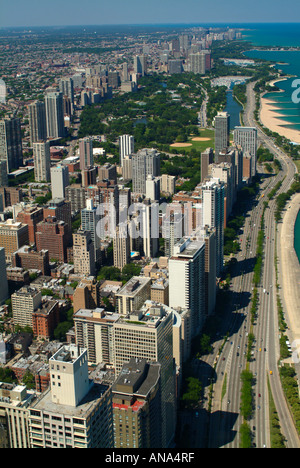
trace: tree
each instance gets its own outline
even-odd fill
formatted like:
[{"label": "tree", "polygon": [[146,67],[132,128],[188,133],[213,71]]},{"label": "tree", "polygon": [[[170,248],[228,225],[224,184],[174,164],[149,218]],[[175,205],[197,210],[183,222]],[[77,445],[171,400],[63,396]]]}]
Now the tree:
[{"label": "tree", "polygon": [[202,385],[199,379],[198,379],[194,377],[188,377],[186,380],[187,388],[181,399],[181,400],[186,407],[191,408],[196,407],[194,406],[198,404],[201,397],[202,389]]}]

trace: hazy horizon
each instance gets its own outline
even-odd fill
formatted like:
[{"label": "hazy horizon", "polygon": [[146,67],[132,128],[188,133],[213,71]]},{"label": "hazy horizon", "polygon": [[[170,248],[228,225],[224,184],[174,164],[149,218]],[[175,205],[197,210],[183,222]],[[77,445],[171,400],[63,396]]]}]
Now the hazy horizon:
[{"label": "hazy horizon", "polygon": [[283,23],[297,23],[294,18],[300,18],[300,4],[294,0],[286,0],[283,8],[282,2],[278,0],[252,0],[250,9],[248,3],[243,3],[238,0],[231,0],[227,2],[220,0],[213,0],[209,3],[199,0],[150,0],[144,4],[137,0],[115,0],[110,3],[99,0],[88,0],[84,2],[77,0],[52,0],[51,4],[46,4],[37,0],[14,0],[14,4],[3,3],[0,8],[0,28],[56,27],[81,26],[114,26],[186,24],[223,24],[228,23],[232,24]]}]

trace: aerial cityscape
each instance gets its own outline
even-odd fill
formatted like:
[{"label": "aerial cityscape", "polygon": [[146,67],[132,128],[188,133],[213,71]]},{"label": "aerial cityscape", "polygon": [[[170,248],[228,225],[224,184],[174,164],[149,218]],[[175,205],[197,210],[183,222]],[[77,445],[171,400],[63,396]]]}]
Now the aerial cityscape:
[{"label": "aerial cityscape", "polygon": [[10,4],[4,5],[0,30],[0,448],[101,448],[108,462],[135,463],[165,461],[194,463],[202,448],[300,448],[300,69],[300,31],[298,23],[265,20],[264,0],[261,16],[244,23],[236,15],[226,23],[216,16],[210,23],[186,12],[176,22],[177,0],[172,14],[149,12],[147,23],[131,10],[129,20],[116,0],[101,17],[87,5],[94,0],[86,0],[90,23],[78,11],[55,21],[41,5],[32,17],[20,7],[13,24]]}]

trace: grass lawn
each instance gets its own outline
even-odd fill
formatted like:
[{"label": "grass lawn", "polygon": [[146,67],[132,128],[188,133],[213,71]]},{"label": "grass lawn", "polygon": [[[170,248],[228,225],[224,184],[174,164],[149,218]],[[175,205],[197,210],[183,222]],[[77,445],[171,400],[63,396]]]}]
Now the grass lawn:
[{"label": "grass lawn", "polygon": [[299,175],[300,173],[300,160],[294,160],[294,162],[298,170]]},{"label": "grass lawn", "polygon": [[[178,151],[183,150],[184,152],[188,152],[192,149],[196,149],[196,150],[201,152],[205,150],[206,148],[210,147],[214,148],[214,130],[206,129],[201,129],[200,131],[199,138],[204,138],[208,140],[199,141],[193,140],[193,138],[197,138],[199,137],[190,136],[187,142],[185,142],[191,144],[191,146],[187,146],[180,148],[181,147],[176,148]],[[170,149],[172,148],[171,146]]]}]

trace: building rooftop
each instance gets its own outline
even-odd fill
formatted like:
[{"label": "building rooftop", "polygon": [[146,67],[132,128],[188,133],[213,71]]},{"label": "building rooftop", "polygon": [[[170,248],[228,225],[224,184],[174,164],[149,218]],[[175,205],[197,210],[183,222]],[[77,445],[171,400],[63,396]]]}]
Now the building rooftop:
[{"label": "building rooftop", "polygon": [[140,289],[148,283],[151,283],[151,278],[138,276],[134,276],[119,290],[117,294],[120,295],[134,296],[135,295],[140,291]]},{"label": "building rooftop", "polygon": [[110,322],[112,323],[117,321],[120,317],[120,315],[116,313],[106,311],[102,308],[97,308],[95,309],[80,309],[74,314],[74,318],[84,319],[89,320],[103,322]]},{"label": "building rooftop", "polygon": [[[118,377],[112,387],[112,391],[115,395],[119,393],[130,395],[134,395],[138,397],[146,397],[154,386],[155,386],[160,376],[160,363],[149,363],[144,359],[140,359],[132,358],[129,362],[124,364]],[[136,412],[144,403],[135,401],[129,406]],[[114,403],[114,407],[127,407],[130,405],[119,405]]]}]

